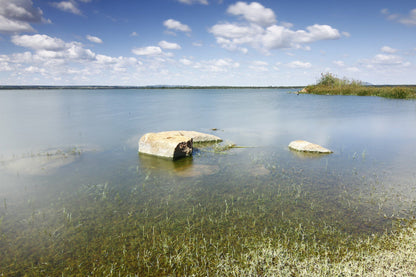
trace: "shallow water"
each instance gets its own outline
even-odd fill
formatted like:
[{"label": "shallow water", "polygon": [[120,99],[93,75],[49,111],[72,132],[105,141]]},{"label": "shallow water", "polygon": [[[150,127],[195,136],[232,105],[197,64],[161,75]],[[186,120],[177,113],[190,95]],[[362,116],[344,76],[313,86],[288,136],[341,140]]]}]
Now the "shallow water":
[{"label": "shallow water", "polygon": [[[85,264],[90,271],[92,257],[98,256],[96,264],[111,263],[113,256],[126,256],[124,263],[134,271],[133,261],[140,250],[155,247],[155,238],[175,238],[186,233],[201,236],[205,239],[225,242],[224,237],[238,249],[239,239],[258,236],[274,238],[283,233],[290,235],[293,226],[305,226],[314,232],[328,226],[351,236],[381,232],[390,227],[395,218],[416,216],[416,174],[414,170],[416,161],[416,102],[368,97],[296,95],[284,89],[238,89],[215,90],[0,90],[0,199],[4,202],[0,206],[0,252],[6,254],[0,265],[4,272],[21,273],[34,268],[53,266],[57,272],[67,270],[68,266]],[[198,147],[193,157],[174,162],[137,154],[137,141],[145,133],[166,130],[192,130],[211,133],[244,148],[237,148],[218,153],[210,146]],[[289,150],[287,144],[296,139],[305,139],[330,149],[335,153],[328,155],[307,155]]]}]

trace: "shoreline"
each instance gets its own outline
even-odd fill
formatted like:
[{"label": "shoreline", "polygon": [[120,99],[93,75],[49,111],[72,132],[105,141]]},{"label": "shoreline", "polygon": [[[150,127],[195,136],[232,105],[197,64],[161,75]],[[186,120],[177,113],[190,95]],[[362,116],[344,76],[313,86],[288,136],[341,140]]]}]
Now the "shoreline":
[{"label": "shoreline", "polygon": [[43,86],[29,85],[27,86],[0,86],[0,90],[28,90],[51,89],[84,89],[82,90],[88,89],[92,90],[97,89],[301,89],[306,86],[163,86],[165,85],[157,86]]},{"label": "shoreline", "polygon": [[[37,85],[0,85],[0,90],[38,90],[45,89],[43,90],[52,89],[78,89],[82,90],[109,89],[299,89],[315,87],[317,85],[301,86],[178,86],[170,86],[166,85],[154,86],[111,86],[89,85],[84,85],[76,86],[71,85],[65,86],[59,86]],[[364,86],[362,87],[370,89],[379,88],[395,88],[399,87],[410,88],[416,88],[416,84],[414,85],[375,85]],[[315,92],[313,93],[309,92],[307,93],[314,94],[321,94]]]}]

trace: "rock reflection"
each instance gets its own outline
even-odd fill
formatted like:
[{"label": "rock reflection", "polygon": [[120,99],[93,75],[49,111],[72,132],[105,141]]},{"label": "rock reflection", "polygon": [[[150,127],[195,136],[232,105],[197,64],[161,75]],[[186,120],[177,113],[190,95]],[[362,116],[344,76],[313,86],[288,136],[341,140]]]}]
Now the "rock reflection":
[{"label": "rock reflection", "polygon": [[198,177],[202,176],[216,174],[219,170],[219,165],[195,164],[192,157],[185,158],[178,160],[173,161],[171,160],[144,154],[139,154],[139,159],[140,167],[145,170],[158,171],[159,173],[163,172],[181,177]]}]

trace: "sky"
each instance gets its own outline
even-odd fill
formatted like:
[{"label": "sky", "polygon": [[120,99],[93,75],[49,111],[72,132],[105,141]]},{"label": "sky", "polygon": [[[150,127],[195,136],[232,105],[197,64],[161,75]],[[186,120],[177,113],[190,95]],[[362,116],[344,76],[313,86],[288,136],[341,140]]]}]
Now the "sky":
[{"label": "sky", "polygon": [[315,83],[322,73],[329,72],[339,77],[377,84],[416,84],[416,2],[412,0],[343,0],[299,0],[295,1],[273,0],[263,0],[254,2],[221,0],[45,0],[0,0],[0,85],[109,85],[132,86],[162,85],[229,86],[302,86]]}]

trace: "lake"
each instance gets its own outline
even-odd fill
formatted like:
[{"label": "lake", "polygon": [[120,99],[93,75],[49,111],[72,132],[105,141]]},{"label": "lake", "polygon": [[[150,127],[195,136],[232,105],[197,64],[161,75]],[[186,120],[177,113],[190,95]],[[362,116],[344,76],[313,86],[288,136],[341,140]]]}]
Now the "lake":
[{"label": "lake", "polygon": [[[296,95],[291,89],[160,89],[52,90],[0,90],[0,254],[0,272],[7,275],[44,274],[56,275],[131,272],[153,275],[176,274],[166,268],[181,268],[181,273],[191,274],[191,266],[209,268],[210,260],[236,256],[247,251],[247,245],[268,239],[284,241],[289,250],[299,241],[313,241],[333,247],[347,241],[390,230],[397,219],[416,216],[416,101],[386,99],[375,97]],[[196,146],[193,157],[172,161],[138,154],[137,145],[139,138],[146,133],[169,130],[192,130],[217,135],[225,141],[220,146],[236,144],[239,148],[225,149],[215,145]],[[309,155],[289,150],[288,143],[299,139],[310,141],[331,149],[332,155]]]}]

